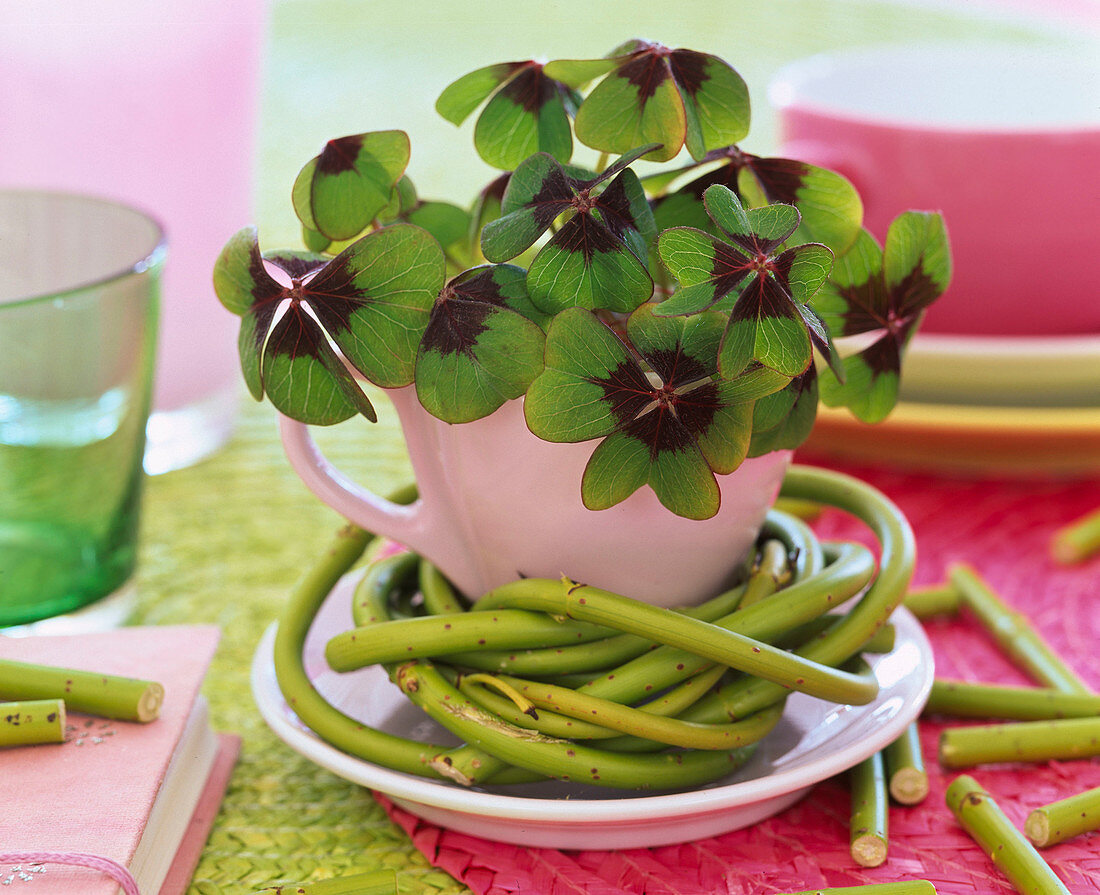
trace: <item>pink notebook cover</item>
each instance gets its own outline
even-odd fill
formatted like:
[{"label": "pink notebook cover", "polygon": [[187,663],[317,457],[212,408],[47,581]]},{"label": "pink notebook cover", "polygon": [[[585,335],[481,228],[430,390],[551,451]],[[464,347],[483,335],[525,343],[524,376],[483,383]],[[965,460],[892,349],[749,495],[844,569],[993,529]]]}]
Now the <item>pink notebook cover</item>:
[{"label": "pink notebook cover", "polygon": [[[0,802],[7,807],[0,814],[0,852],[84,853],[105,857],[127,867],[131,860],[219,639],[218,628],[211,626],[128,627],[95,635],[0,639],[1,658],[157,680],[165,686],[165,697],[159,718],[147,725],[69,714],[67,742],[0,750]],[[33,869],[34,895],[114,895],[120,887],[111,877],[97,871],[46,864]],[[224,791],[228,756],[235,758],[237,743],[221,741],[220,756],[204,799]],[[27,873],[0,864],[0,884],[12,874]]]}]

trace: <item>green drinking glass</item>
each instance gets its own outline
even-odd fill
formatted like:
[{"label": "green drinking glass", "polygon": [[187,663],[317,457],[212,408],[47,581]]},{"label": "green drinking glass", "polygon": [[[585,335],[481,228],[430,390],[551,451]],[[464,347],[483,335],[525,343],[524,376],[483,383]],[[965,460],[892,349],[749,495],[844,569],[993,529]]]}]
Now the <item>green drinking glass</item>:
[{"label": "green drinking glass", "polygon": [[135,566],[143,473],[142,464],[156,344],[160,278],[167,245],[159,223],[136,209],[90,196],[19,190],[0,190],[0,627],[9,628],[69,614],[127,590]]}]

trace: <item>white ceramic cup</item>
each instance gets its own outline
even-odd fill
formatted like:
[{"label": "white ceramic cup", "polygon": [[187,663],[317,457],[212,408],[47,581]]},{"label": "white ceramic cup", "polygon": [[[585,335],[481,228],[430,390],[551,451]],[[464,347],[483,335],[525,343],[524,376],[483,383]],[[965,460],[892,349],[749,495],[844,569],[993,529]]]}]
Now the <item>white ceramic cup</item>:
[{"label": "white ceramic cup", "polygon": [[765,515],[778,492],[792,455],[787,450],[747,460],[732,474],[718,477],[723,502],[716,516],[702,522],[673,515],[646,486],[610,510],[592,511],[584,507],[580,495],[581,475],[596,443],[556,444],[540,440],[526,428],[520,399],[511,401],[489,416],[471,423],[450,425],[430,416],[420,405],[411,386],[389,392],[402,426],[420,493],[418,501],[407,507],[395,505],[346,478],[323,457],[305,425],[283,417],[281,424],[283,442],[292,465],[315,495],[358,526],[401,542],[430,559],[471,599],[521,576],[558,578],[562,576],[661,606],[696,604],[721,591],[754,542]]}]

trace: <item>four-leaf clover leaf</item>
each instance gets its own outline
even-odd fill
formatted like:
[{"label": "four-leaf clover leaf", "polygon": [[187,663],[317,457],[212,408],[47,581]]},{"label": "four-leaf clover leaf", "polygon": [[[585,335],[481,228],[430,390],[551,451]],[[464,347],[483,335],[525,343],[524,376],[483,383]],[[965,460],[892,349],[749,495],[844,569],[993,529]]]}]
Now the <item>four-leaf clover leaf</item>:
[{"label": "four-leaf clover leaf", "polygon": [[897,401],[902,355],[925,310],[948,286],[951,275],[951,258],[945,226],[941,214],[910,211],[900,215],[889,225],[883,249],[868,231],[862,231],[852,249],[839,259],[829,281],[811,301],[836,337],[878,332],[880,336],[859,352],[843,360],[844,382],[831,373],[822,374],[821,397],[828,406],[847,406],[861,420],[875,423],[885,418]]},{"label": "four-leaf clover leaf", "polygon": [[717,311],[676,318],[656,317],[649,302],[629,316],[625,331],[632,349],[613,330],[587,310],[576,308],[559,313],[548,328],[544,370],[528,389],[524,412],[530,431],[551,442],[576,442],[602,438],[586,466],[581,485],[583,503],[590,509],[603,509],[619,503],[643,485],[650,484],[661,503],[678,515],[696,519],[710,518],[719,510],[720,492],[714,475],[732,472],[746,456],[752,431],[753,401],[786,386],[788,378],[759,365],[732,380],[717,377],[717,354],[724,321]]},{"label": "four-leaf clover leaf", "polygon": [[815,346],[831,359],[833,353],[828,333],[818,316],[804,304],[828,277],[833,255],[825,245],[812,243],[781,249],[799,225],[800,215],[793,206],[777,204],[744,210],[735,193],[719,184],[708,188],[703,197],[707,212],[726,240],[694,228],[678,227],[661,232],[658,243],[660,257],[682,286],[655,311],[661,315],[693,314],[718,304],[729,296],[734,300],[718,357],[723,377],[737,375],[755,361],[788,377],[800,376],[810,365]]},{"label": "four-leaf clover leaf", "polygon": [[342,421],[359,412],[373,421],[376,413],[344,361],[377,385],[389,388],[412,383],[417,350],[434,300],[443,283],[445,262],[439,245],[424,229],[400,223],[368,234],[331,259],[306,253],[260,253],[255,228],[239,231],[223,249],[215,265],[214,287],[223,305],[242,317],[238,347],[245,381],[257,401],[266,394],[278,410],[301,421],[322,426]]},{"label": "four-leaf clover leaf", "polygon": [[565,212],[571,216],[536,255],[529,268],[527,286],[531,301],[549,314],[573,306],[629,312],[651,296],[653,285],[644,261],[654,230],[650,208],[637,176],[627,167],[651,147],[640,147],[594,177],[564,168],[555,158],[543,152],[530,157],[511,174],[502,202],[502,217],[488,223],[482,232],[482,252],[489,261],[508,261],[531,247]]},{"label": "four-leaf clover leaf", "polygon": [[750,106],[746,84],[734,69],[716,56],[685,49],[674,49],[655,43],[635,39],[612,51],[607,58],[594,60],[557,60],[546,65],[547,73],[576,88],[599,76],[607,75],[585,98],[576,116],[576,135],[582,143],[602,151],[622,153],[645,143],[660,144],[645,155],[651,161],[671,160],[685,144],[692,157],[700,160],[708,149],[736,142],[749,132]]}]

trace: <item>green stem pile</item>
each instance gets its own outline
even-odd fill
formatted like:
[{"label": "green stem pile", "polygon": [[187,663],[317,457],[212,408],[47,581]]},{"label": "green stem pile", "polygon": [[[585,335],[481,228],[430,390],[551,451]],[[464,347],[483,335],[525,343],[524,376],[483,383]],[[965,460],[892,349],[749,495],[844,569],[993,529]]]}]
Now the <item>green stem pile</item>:
[{"label": "green stem pile", "polygon": [[[667,610],[570,580],[524,579],[499,587],[468,607],[433,566],[410,552],[369,561],[351,600],[354,626],[327,643],[326,659],[337,672],[380,664],[412,702],[464,743],[458,748],[415,741],[368,728],[329,705],[311,685],[302,665],[302,649],[312,618],[338,579],[356,563],[372,537],[349,526],[322,560],[298,585],[278,628],[274,664],[282,693],[299,717],[323,739],[353,756],[409,773],[472,785],[552,778],[629,789],[678,789],[710,782],[734,771],[780,720],[785,701],[793,690],[842,704],[867,704],[878,696],[875,675],[840,669],[876,640],[905,593],[914,560],[913,535],[898,510],[875,490],[843,474],[793,467],[784,484],[782,497],[840,508],[868,524],[880,543],[878,569],[869,549],[853,544],[820,544],[800,519],[772,510],[762,532],[756,562],[745,568],[740,584],[697,607]],[[397,501],[411,501],[416,493],[408,489]],[[847,611],[836,610],[858,597]]]}]

